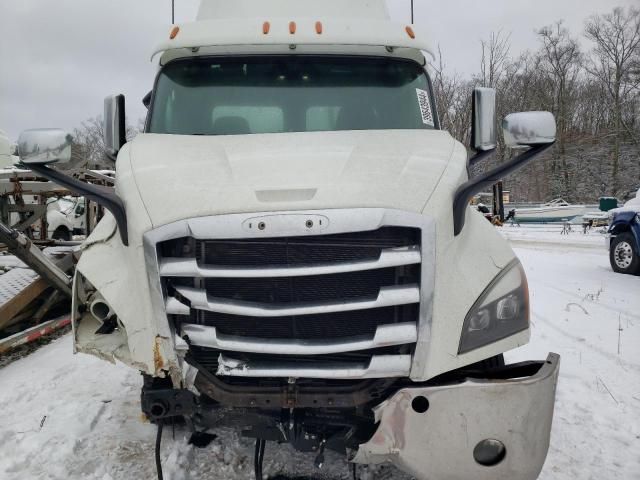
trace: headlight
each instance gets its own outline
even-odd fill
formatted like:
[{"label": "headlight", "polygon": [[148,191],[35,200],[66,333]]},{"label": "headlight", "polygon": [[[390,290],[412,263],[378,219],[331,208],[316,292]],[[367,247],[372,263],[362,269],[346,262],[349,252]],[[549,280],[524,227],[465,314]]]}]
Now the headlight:
[{"label": "headlight", "polygon": [[515,260],[505,267],[484,291],[470,310],[465,319],[459,347],[459,354],[465,353],[517,333],[529,327],[529,304],[527,280],[519,260]]}]

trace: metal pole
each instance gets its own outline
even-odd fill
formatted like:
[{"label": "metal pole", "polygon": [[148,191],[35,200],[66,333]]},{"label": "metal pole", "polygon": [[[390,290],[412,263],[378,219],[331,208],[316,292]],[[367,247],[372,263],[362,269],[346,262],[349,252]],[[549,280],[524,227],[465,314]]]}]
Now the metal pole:
[{"label": "metal pole", "polygon": [[20,259],[54,287],[70,298],[71,296],[71,278],[62,270],[52,260],[46,256],[32,243],[30,239],[23,234],[7,226],[0,222],[0,242],[4,243],[8,248],[10,252]]},{"label": "metal pole", "polygon": [[414,24],[414,0],[411,0],[411,24]]},{"label": "metal pole", "polygon": [[175,0],[171,0],[171,12],[172,24],[176,23],[175,22]]}]

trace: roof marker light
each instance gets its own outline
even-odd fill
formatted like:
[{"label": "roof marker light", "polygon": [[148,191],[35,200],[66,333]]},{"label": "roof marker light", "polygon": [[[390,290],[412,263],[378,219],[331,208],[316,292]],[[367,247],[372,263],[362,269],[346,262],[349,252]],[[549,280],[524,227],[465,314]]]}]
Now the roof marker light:
[{"label": "roof marker light", "polygon": [[172,40],[173,39],[177,36],[180,30],[179,26],[174,26],[170,32],[169,38]]},{"label": "roof marker light", "polygon": [[315,24],[315,29],[317,34],[319,35],[323,33],[323,27],[322,22],[318,21]]},{"label": "roof marker light", "polygon": [[293,21],[292,20],[289,24],[289,33],[291,34],[295,34],[296,30],[296,23]]},{"label": "roof marker light", "polygon": [[263,24],[263,28],[262,30],[265,35],[269,33],[270,29],[270,23],[267,21],[266,20]]},{"label": "roof marker light", "polygon": [[415,34],[411,26],[407,26],[406,29],[406,31],[408,35],[411,39],[415,39]]}]

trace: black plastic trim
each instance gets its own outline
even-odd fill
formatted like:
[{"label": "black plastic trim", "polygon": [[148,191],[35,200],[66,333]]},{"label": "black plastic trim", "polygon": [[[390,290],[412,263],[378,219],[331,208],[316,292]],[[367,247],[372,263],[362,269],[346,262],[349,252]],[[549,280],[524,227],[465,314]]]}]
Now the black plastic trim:
[{"label": "black plastic trim", "polygon": [[70,176],[60,171],[38,164],[19,164],[20,168],[28,169],[48,179],[53,182],[93,201],[104,207],[112,213],[116,221],[122,242],[126,246],[128,246],[128,237],[127,220],[125,207],[123,202],[114,192],[112,187],[99,186],[84,182]]},{"label": "black plastic trim", "polygon": [[[467,181],[457,189],[454,197],[453,206],[454,236],[457,236],[462,230],[464,226],[466,217],[468,203],[475,194],[492,185],[499,180],[521,168],[542,153],[551,147],[555,142],[539,145],[534,146],[525,152],[485,173]],[[476,163],[481,159],[479,154],[471,159]],[[482,153],[493,153],[493,150]]]}]

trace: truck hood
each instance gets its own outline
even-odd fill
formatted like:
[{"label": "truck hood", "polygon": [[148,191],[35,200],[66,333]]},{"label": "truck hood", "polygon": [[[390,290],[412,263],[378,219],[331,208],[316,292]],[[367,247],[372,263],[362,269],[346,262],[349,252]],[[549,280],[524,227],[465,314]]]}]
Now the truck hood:
[{"label": "truck hood", "polygon": [[[132,176],[154,228],[185,218],[229,213],[361,207],[382,207],[421,212],[441,178],[455,150],[459,156],[463,148],[456,149],[454,140],[447,132],[423,130],[313,132],[230,136],[193,136],[140,134],[122,151],[118,161],[118,176]],[[127,193],[121,192],[127,205]]]}]

